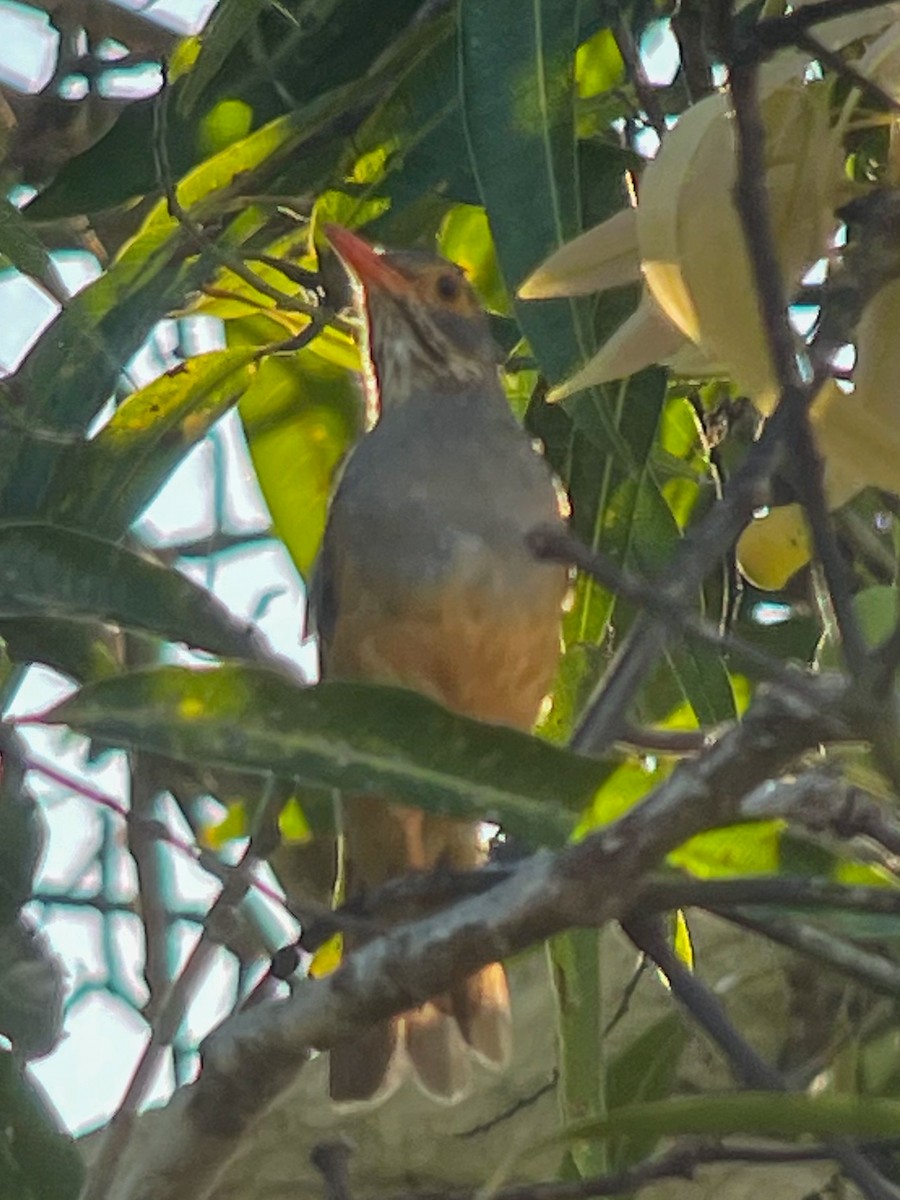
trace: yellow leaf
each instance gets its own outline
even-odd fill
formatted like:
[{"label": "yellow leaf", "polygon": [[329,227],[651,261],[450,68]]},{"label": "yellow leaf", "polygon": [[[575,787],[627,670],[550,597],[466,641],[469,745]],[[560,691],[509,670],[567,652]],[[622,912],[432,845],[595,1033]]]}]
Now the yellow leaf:
[{"label": "yellow leaf", "polygon": [[201,845],[212,850],[220,850],[227,842],[248,836],[248,830],[245,807],[242,801],[236,800],[228,803],[226,809],[226,815],[221,821],[207,825],[201,828],[198,839]]},{"label": "yellow leaf", "polygon": [[812,542],[802,505],[792,504],[771,508],[767,514],[752,521],[738,540],[736,551],[738,566],[750,583],[762,590],[780,590],[796,572],[808,563],[812,555]]},{"label": "yellow leaf", "polygon": [[342,956],[343,942],[342,934],[338,933],[334,935],[323,944],[314,954],[309,969],[309,975],[313,978],[321,978],[334,972],[340,964]]},{"label": "yellow leaf", "polygon": [[304,812],[299,801],[296,797],[291,797],[283,807],[278,818],[278,827],[282,840],[288,844],[303,845],[312,840],[312,833]]}]

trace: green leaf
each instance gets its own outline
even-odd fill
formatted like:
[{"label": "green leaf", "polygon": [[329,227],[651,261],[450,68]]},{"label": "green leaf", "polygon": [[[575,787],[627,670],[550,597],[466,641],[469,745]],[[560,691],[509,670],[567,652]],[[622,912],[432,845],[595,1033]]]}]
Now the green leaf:
[{"label": "green leaf", "polygon": [[[554,987],[560,1046],[560,1100],[564,1122],[568,1125],[599,1117],[606,1111],[604,1044],[602,1036],[602,1022],[600,991],[600,935],[596,929],[570,930],[552,939],[549,950]],[[573,1146],[572,1158],[575,1169],[582,1178],[603,1173],[609,1169],[605,1148],[595,1143]]]},{"label": "green leaf", "polygon": [[270,0],[221,0],[200,36],[200,51],[184,83],[178,90],[176,111],[183,118],[189,117],[197,106],[203,92],[215,76],[231,51],[242,42],[256,23],[261,12],[270,6]]},{"label": "green leaf", "polygon": [[[193,235],[169,213],[166,201],[160,201],[149,213],[137,235],[123,249],[110,269],[75,297],[45,332],[8,385],[21,406],[6,438],[0,444],[0,484],[3,488],[2,512],[9,516],[45,515],[43,506],[61,455],[83,433],[112,392],[126,363],[140,346],[156,321],[183,303],[187,295],[213,273],[220,257],[217,249],[205,241],[198,250]],[[310,131],[291,116],[269,124],[210,158],[177,185],[179,203],[199,220],[229,196],[236,181],[252,188],[258,170],[266,170]],[[260,211],[248,205],[219,236],[219,246],[233,249],[257,233],[264,219]]]},{"label": "green leaf", "polygon": [[62,1123],[36,1084],[28,1077],[9,1051],[0,1050],[0,1195],[18,1200],[77,1200],[84,1177],[84,1165],[71,1137],[63,1132]]},{"label": "green leaf", "polygon": [[[154,155],[149,150],[154,141],[156,97],[131,102],[105,135],[84,152],[68,162],[51,183],[34,198],[24,211],[28,219],[39,222],[107,210],[146,193],[156,191],[159,186]],[[195,139],[191,128],[170,113],[167,135],[170,168],[177,179],[196,159]]]},{"label": "green leaf", "polygon": [[433,26],[431,44],[409,60],[410,66],[383,102],[363,125],[354,143],[353,171],[346,174],[364,184],[362,198],[373,192],[390,199],[391,205],[385,216],[371,225],[372,235],[397,244],[415,239],[417,230],[408,227],[410,210],[416,212],[422,225],[430,225],[430,233],[453,201],[479,203],[479,194],[472,171],[462,119],[456,75],[456,31],[452,22],[444,19]]},{"label": "green leaf", "polygon": [[[653,1023],[622,1050],[610,1064],[607,1076],[606,1093],[609,1108],[613,1113],[629,1104],[657,1100],[669,1096],[678,1073],[681,1055],[688,1040],[685,1022],[679,1013],[672,1012]],[[658,1139],[657,1135],[649,1131],[638,1131],[612,1139],[609,1149],[609,1170],[618,1171],[644,1159],[653,1149]]]},{"label": "green leaf", "polygon": [[92,535],[36,522],[0,523],[0,617],[61,617],[69,619],[112,622],[128,629],[145,631],[172,641],[183,641],[220,655],[246,657],[253,655],[257,648],[252,630],[235,620],[218,600],[179,572]]},{"label": "green leaf", "polygon": [[[579,37],[579,0],[494,0],[490,5],[477,0],[462,0],[459,11],[459,71],[464,124],[480,195],[491,223],[501,267],[511,293],[548,254],[582,231],[581,194],[575,118],[577,98],[574,67]],[[550,381],[556,384],[589,358],[595,347],[590,303],[578,298],[538,303],[517,302],[520,325]],[[611,400],[603,390],[597,389],[567,406],[577,424],[583,421],[596,429],[604,452],[612,453],[625,471],[633,465],[632,453],[618,429]]]},{"label": "green leaf", "polygon": [[171,667],[141,671],[88,685],[42,718],[49,723],[62,723],[109,744],[151,750],[175,759],[297,778],[306,785],[384,795],[444,815],[495,820],[531,844],[561,843],[602,775],[602,765],[518,732],[453,715],[427,699],[405,690],[338,681],[302,688],[270,670],[229,665],[202,671]]},{"label": "green leaf", "polygon": [[313,5],[292,0],[285,3],[269,3],[260,13],[254,31],[235,45],[207,89],[208,100],[235,95],[250,102],[264,120],[282,110],[286,100],[299,106],[323,95],[327,90],[358,82],[384,53],[388,57],[414,13],[420,8],[420,0],[400,0],[374,5],[368,0],[319,0]]},{"label": "green leaf", "polygon": [[784,828],[781,822],[769,821],[752,824],[743,824],[709,831],[692,838],[670,854],[667,860],[670,865],[687,871],[699,878],[718,878],[747,875],[777,874],[781,865],[781,842],[784,835]]},{"label": "green leaf", "polygon": [[80,682],[117,673],[120,668],[117,642],[118,634],[99,623],[77,620],[51,619],[44,614],[40,617],[0,619],[0,632],[5,642],[10,659],[17,664],[41,663]]},{"label": "green leaf", "polygon": [[25,773],[22,749],[17,737],[5,729],[2,736],[3,771],[0,780],[0,928],[14,921],[19,909],[30,899],[33,886],[34,874],[41,856],[45,840],[43,820],[35,800],[25,786]]},{"label": "green leaf", "polygon": [[300,574],[309,572],[322,538],[334,471],[361,427],[362,409],[358,387],[352,373],[332,365],[318,353],[326,335],[288,359],[274,356],[261,365],[256,380],[243,397],[239,410],[259,483],[276,529]]},{"label": "green leaf", "polygon": [[67,292],[49,253],[18,209],[5,198],[0,198],[0,251],[16,269],[40,283],[50,295],[61,303],[66,303]]},{"label": "green leaf", "polygon": [[53,496],[48,502],[49,515],[64,524],[81,526],[103,536],[119,538],[144,509],[177,465],[239,398],[254,378],[257,349],[239,349],[206,353],[186,361],[126,398],[98,436],[63,453],[57,469]]},{"label": "green leaf", "polygon": [[743,1092],[670,1097],[659,1101],[630,1105],[610,1111],[604,1119],[570,1127],[563,1135],[567,1139],[606,1138],[621,1134],[648,1136],[704,1135],[722,1137],[741,1134],[793,1140],[806,1135],[818,1138],[841,1137],[895,1137],[900,1123],[900,1101],[836,1094],[810,1095],[747,1091]]}]

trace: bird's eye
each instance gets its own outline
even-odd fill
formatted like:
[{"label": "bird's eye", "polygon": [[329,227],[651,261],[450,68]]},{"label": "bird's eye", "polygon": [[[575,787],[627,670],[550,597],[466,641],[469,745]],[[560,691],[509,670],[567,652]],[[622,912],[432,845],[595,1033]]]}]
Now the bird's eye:
[{"label": "bird's eye", "polygon": [[444,273],[439,275],[436,281],[436,290],[438,295],[443,299],[449,301],[454,301],[459,297],[461,290],[460,280],[455,275],[448,273]]}]

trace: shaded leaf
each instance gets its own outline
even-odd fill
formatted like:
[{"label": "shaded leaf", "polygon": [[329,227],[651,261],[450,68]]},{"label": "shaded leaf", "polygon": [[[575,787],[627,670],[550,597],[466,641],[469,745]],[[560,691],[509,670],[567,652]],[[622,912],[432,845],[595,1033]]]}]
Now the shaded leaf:
[{"label": "shaded leaf", "polygon": [[35,800],[25,786],[25,771],[22,747],[15,734],[4,729],[0,746],[2,773],[0,777],[0,928],[14,921],[19,909],[30,899],[35,872],[45,844],[45,829],[42,816]]},{"label": "shaded leaf", "polygon": [[[560,1047],[560,1101],[564,1123],[568,1125],[598,1117],[606,1111],[607,1101],[605,1090],[606,1067],[604,1040],[599,1036],[601,1025],[599,932],[594,929],[574,929],[557,936],[549,944]],[[581,1177],[602,1174],[609,1169],[605,1146],[596,1142],[574,1145],[571,1152],[574,1168]]]},{"label": "shaded leaf", "polygon": [[0,926],[0,1033],[10,1040],[18,1055],[25,1059],[40,1058],[51,1052],[61,1038],[63,1025],[63,1003],[67,988],[62,963],[51,950],[44,936],[30,922],[20,917]]},{"label": "shaded leaf", "polygon": [[0,1182],[0,1194],[19,1200],[77,1200],[84,1176],[84,1165],[71,1137],[62,1131],[62,1123],[34,1081],[28,1077],[9,1051],[0,1049]]},{"label": "shaded leaf", "polygon": [[[607,1073],[606,1092],[609,1109],[613,1112],[631,1104],[662,1099],[669,1096],[678,1073],[681,1054],[688,1040],[686,1027],[680,1013],[672,1012],[654,1022],[638,1036],[611,1062]],[[659,1136],[649,1131],[637,1131],[612,1140],[610,1147],[609,1169],[615,1171],[623,1169],[645,1158],[655,1146]]]},{"label": "shaded leaf", "polygon": [[52,619],[44,615],[28,618],[7,618],[0,620],[0,633],[5,641],[10,660],[18,664],[42,663],[80,682],[109,675],[119,670],[117,639],[119,635],[101,624],[82,620]]},{"label": "shaded leaf", "polygon": [[67,293],[49,253],[17,208],[4,198],[0,198],[0,251],[16,269],[40,283],[54,298],[61,302],[65,301]]},{"label": "shaded leaf", "polygon": [[746,1091],[742,1092],[669,1097],[659,1101],[630,1105],[611,1111],[601,1120],[571,1127],[563,1134],[567,1138],[604,1138],[623,1133],[656,1137],[689,1134],[723,1136],[740,1134],[789,1139],[810,1135],[820,1138],[837,1137],[894,1137],[900,1121],[900,1101],[840,1094],[809,1095]]},{"label": "shaded leaf", "polygon": [[[269,6],[270,0],[221,0],[200,36],[200,49],[188,75],[179,89],[176,110],[181,117],[188,117],[196,106],[204,90],[216,75],[230,52],[239,45],[257,21],[261,12]],[[236,83],[233,71],[229,77]]]},{"label": "shaded leaf", "polygon": [[[580,169],[575,123],[576,93],[574,66],[579,37],[580,4],[575,0],[497,0],[488,6],[477,0],[465,0],[460,6],[460,87],[465,128],[480,195],[491,222],[501,267],[512,293],[541,260],[582,231]],[[517,315],[523,330],[551,383],[559,382],[590,357],[595,347],[590,304],[576,298],[537,304],[517,303]],[[598,389],[568,406],[578,426],[583,418],[597,429],[602,451],[613,454],[624,470],[633,465],[632,453],[617,427],[609,397]]]},{"label": "shaded leaf", "polygon": [[521,733],[455,716],[420,695],[398,689],[335,681],[313,687],[299,687],[272,670],[227,666],[201,671],[170,667],[147,670],[89,685],[46,715],[45,721],[64,724],[110,744],[152,750],[172,758],[296,778],[305,785],[387,795],[434,812],[494,820],[532,844],[561,842],[602,775],[603,766]]},{"label": "shaded leaf", "polygon": [[253,631],[232,617],[221,603],[182,574],[124,548],[90,535],[46,524],[25,522],[0,524],[0,617],[59,617],[112,622],[129,629],[142,630],[173,641],[183,641],[223,656],[250,656],[257,650]]}]

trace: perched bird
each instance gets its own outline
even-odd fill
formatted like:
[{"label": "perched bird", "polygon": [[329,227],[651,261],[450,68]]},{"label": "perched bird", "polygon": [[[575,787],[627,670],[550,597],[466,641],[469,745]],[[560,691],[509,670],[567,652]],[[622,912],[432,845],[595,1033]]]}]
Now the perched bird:
[{"label": "perched bird", "polygon": [[[485,315],[461,269],[434,254],[416,251],[379,252],[350,230],[330,225],[326,235],[354,278],[363,322],[368,399],[378,420],[350,455],[333,496],[310,599],[324,678],[368,680],[416,689],[459,714],[523,729],[532,727],[557,665],[566,574],[559,566],[535,560],[525,542],[528,530],[562,520],[550,472],[511,413],[498,377],[498,352]],[[500,1067],[509,1053],[508,990],[503,966],[493,963],[445,995],[390,1022],[382,1022],[331,1051],[330,1088],[335,1101],[364,1101],[389,1094],[410,1062],[420,1085],[430,1096],[450,1102],[463,1096],[469,1083],[471,1054]],[[346,895],[350,897],[408,872],[440,867],[471,868],[483,861],[483,837],[478,823],[459,822],[372,797],[349,797],[345,811]]]}]

